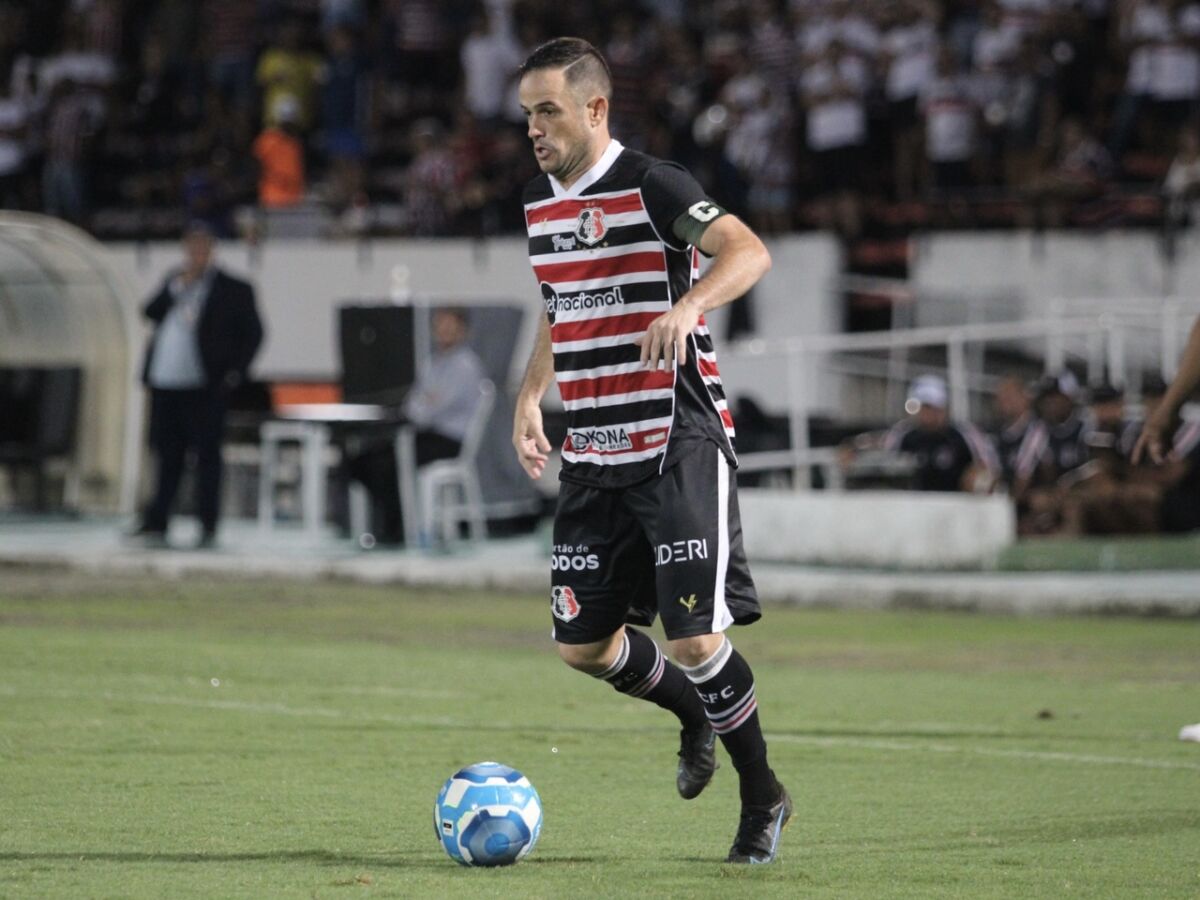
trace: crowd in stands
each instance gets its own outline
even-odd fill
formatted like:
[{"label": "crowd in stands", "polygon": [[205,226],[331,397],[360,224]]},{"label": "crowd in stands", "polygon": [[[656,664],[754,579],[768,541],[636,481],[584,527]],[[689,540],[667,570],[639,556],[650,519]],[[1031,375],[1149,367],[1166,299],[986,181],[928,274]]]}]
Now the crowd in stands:
[{"label": "crowd in stands", "polygon": [[51,212],[111,237],[167,236],[188,219],[205,218],[221,233],[253,232],[259,211],[308,206],[323,213],[323,234],[485,235],[520,230],[520,188],[534,170],[515,93],[514,70],[531,47],[558,33],[585,35],[604,51],[613,69],[612,130],[625,144],[685,163],[727,205],[765,233],[824,226],[855,237],[872,217],[899,217],[914,224],[1085,226],[1189,221],[1200,178],[1196,116],[1200,100],[1200,1],[1156,0],[599,0],[581,5],[539,0],[38,0],[0,0],[0,206]]},{"label": "crowd in stands", "polygon": [[1157,466],[1148,459],[1133,460],[1133,451],[1144,422],[1162,400],[1167,388],[1160,378],[1150,378],[1142,385],[1140,410],[1127,409],[1124,391],[1107,383],[1082,389],[1069,369],[1030,385],[1013,376],[997,384],[991,427],[986,430],[950,417],[946,383],[936,374],[915,379],[906,402],[906,417],[884,433],[866,433],[844,443],[839,463],[849,474],[866,453],[877,450],[907,460],[909,466],[899,469],[905,486],[925,491],[1008,492],[1015,501],[1020,535],[1140,534],[1191,531],[1200,527],[1200,422],[1187,421],[1177,431],[1165,463]]}]

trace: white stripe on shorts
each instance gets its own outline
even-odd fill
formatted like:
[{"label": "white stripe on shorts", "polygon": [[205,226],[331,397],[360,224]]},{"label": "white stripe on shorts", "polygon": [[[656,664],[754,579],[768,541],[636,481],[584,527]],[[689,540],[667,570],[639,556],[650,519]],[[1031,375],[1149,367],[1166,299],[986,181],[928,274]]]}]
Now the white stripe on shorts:
[{"label": "white stripe on shorts", "polygon": [[714,589],[714,603],[712,633],[722,632],[733,624],[733,618],[726,602],[726,577],[729,558],[729,511],[728,506],[730,486],[730,467],[723,453],[718,450],[715,455],[717,462],[717,482],[718,502],[717,523],[718,535],[716,565],[716,581]]}]

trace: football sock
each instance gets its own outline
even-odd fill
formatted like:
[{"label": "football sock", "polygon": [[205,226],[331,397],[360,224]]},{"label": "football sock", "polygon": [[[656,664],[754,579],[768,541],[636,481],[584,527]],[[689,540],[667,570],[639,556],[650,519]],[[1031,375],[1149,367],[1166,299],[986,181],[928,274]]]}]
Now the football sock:
[{"label": "football sock", "polygon": [[717,733],[739,774],[741,798],[743,805],[768,805],[778,800],[778,785],[767,761],[767,747],[762,732],[757,711],[753,674],[748,664],[726,638],[718,650],[707,660],[694,667],[682,669],[694,685],[713,729]]},{"label": "football sock", "polygon": [[676,715],[685,728],[696,728],[705,722],[705,711],[688,679],[678,667],[668,661],[653,639],[638,631],[626,626],[624,639],[616,660],[605,670],[595,676],[608,682],[620,693],[652,702]]}]

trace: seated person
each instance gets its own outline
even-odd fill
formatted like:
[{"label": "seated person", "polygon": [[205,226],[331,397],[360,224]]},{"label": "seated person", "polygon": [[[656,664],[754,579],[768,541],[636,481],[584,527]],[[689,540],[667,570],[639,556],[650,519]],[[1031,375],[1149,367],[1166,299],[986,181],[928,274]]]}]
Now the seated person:
[{"label": "seated person", "polygon": [[1022,455],[1028,454],[1012,486],[1011,492],[1018,505],[1018,529],[1020,534],[1048,534],[1056,532],[1062,524],[1062,506],[1069,475],[1088,461],[1088,451],[1084,440],[1085,424],[1077,406],[1078,382],[1069,370],[1056,375],[1047,375],[1039,381],[1035,391],[1034,412],[1044,427],[1030,446],[1022,450]]},{"label": "seated person", "polygon": [[[480,359],[467,343],[469,324],[466,311],[455,306],[435,309],[430,317],[435,352],[420,373],[403,406],[403,419],[415,425],[415,462],[418,468],[432,462],[457,456],[480,399],[480,386],[486,377]],[[378,543],[402,544],[404,532],[392,432],[347,439],[346,472],[366,487],[372,499],[372,533]]]},{"label": "seated person", "polygon": [[[1200,421],[1186,421],[1174,432],[1170,449],[1162,465],[1153,465],[1147,456],[1131,466],[1130,479],[1136,483],[1155,485],[1158,490],[1156,509],[1158,529],[1169,533],[1180,533],[1200,529]],[[1142,391],[1144,419],[1133,423],[1123,436],[1123,451],[1130,457],[1137,436],[1141,433],[1143,421],[1152,417],[1163,402],[1167,387],[1162,378],[1152,377],[1143,384]]]},{"label": "seated person", "polygon": [[996,422],[991,434],[994,447],[1001,469],[1001,480],[1010,492],[1018,481],[1029,478],[1043,447],[1048,440],[1045,425],[1033,415],[1030,392],[1019,377],[1010,376],[1002,379],[997,386],[994,398]]},{"label": "seated person", "polygon": [[845,466],[852,458],[853,452],[874,447],[913,458],[915,466],[910,485],[913,490],[990,492],[999,474],[999,463],[991,446],[981,432],[969,423],[959,423],[950,419],[947,408],[947,388],[943,379],[933,375],[924,375],[914,380],[905,408],[909,415],[881,436],[862,436],[854,441],[852,449],[841,457]]}]

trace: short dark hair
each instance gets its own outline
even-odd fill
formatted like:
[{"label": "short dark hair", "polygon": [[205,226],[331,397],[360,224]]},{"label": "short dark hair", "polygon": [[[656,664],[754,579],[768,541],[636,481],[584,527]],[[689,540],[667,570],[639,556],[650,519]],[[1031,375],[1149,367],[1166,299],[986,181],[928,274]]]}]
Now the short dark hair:
[{"label": "short dark hair", "polygon": [[532,51],[518,70],[521,76],[533,71],[547,69],[564,69],[568,84],[572,87],[590,81],[606,99],[611,99],[612,89],[612,79],[609,67],[601,52],[586,40],[573,37],[557,37],[545,42]]}]

